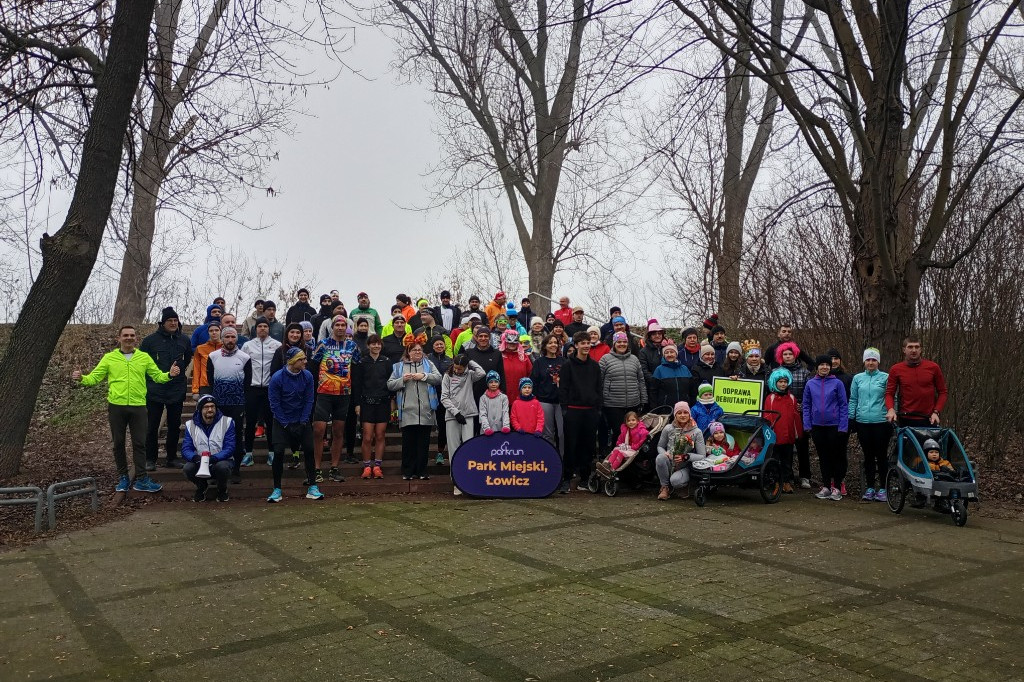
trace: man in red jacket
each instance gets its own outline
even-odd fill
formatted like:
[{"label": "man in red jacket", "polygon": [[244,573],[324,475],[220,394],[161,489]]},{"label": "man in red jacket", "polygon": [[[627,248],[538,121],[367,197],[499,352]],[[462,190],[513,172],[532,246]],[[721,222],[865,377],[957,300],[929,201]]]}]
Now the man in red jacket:
[{"label": "man in red jacket", "polygon": [[893,365],[889,371],[885,397],[885,403],[887,410],[887,419],[891,422],[897,420],[896,402],[898,398],[900,412],[928,416],[900,417],[899,421],[902,426],[938,426],[940,422],[940,413],[947,401],[947,388],[941,368],[934,362],[923,358],[920,339],[909,335],[903,342],[904,361]]}]

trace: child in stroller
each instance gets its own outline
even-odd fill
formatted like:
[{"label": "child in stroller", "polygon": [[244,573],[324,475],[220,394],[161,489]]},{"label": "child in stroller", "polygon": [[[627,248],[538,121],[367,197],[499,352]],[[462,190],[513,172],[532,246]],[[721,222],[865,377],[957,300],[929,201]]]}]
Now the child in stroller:
[{"label": "child in stroller", "polygon": [[626,414],[624,422],[620,428],[620,432],[614,448],[602,462],[598,464],[599,470],[607,476],[620,469],[625,462],[635,456],[639,448],[644,442],[648,435],[647,427],[640,419],[636,412],[631,411]]},{"label": "child in stroller", "polygon": [[947,480],[953,480],[952,476],[956,473],[949,461],[942,458],[939,445],[934,439],[927,439],[923,445],[930,470],[934,473],[932,475],[945,474],[951,477]]}]

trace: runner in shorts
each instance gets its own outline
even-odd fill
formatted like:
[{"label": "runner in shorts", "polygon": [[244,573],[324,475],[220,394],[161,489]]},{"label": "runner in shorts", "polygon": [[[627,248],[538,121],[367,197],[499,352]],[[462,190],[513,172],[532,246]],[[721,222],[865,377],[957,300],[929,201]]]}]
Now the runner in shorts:
[{"label": "runner in shorts", "polygon": [[364,356],[355,368],[355,387],[356,413],[362,422],[362,440],[363,470],[360,478],[367,479],[374,478],[379,479],[383,478],[382,461],[385,444],[385,433],[391,414],[391,395],[387,388],[387,381],[391,373],[393,364],[382,352],[382,339],[376,334],[371,334],[367,339],[368,354]]},{"label": "runner in shorts", "polygon": [[315,469],[315,483],[322,482],[323,441],[328,421],[332,422],[331,460],[330,479],[338,482],[345,481],[339,470],[345,422],[348,413],[352,390],[352,369],[361,359],[356,343],[346,336],[348,321],[344,316],[337,315],[332,319],[331,336],[319,343],[313,353],[313,363],[318,369],[313,373],[317,382],[313,429],[314,433],[313,446]]}]

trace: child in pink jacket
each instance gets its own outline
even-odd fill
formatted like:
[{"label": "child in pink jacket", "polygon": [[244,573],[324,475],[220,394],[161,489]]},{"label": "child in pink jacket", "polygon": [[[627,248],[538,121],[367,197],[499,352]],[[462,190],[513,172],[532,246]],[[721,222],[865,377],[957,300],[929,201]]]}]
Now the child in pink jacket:
[{"label": "child in pink jacket", "polygon": [[524,433],[531,433],[539,436],[543,433],[544,421],[544,413],[539,401],[533,395],[533,381],[528,377],[522,377],[519,382],[519,398],[510,405],[510,418],[513,430]]}]

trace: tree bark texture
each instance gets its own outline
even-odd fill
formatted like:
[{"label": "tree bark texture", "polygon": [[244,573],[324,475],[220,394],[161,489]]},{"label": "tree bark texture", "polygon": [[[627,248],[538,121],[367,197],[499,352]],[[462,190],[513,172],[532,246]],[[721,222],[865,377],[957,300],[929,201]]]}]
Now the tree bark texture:
[{"label": "tree bark texture", "polygon": [[0,394],[6,398],[0,405],[0,479],[10,478],[18,471],[29,425],[43,377],[55,346],[80,297],[96,261],[114,196],[131,108],[147,50],[149,30],[155,0],[119,0],[114,11],[109,53],[100,78],[85,138],[78,177],[68,213],[60,230],[54,236],[44,235],[41,240],[42,264],[0,359]]}]

